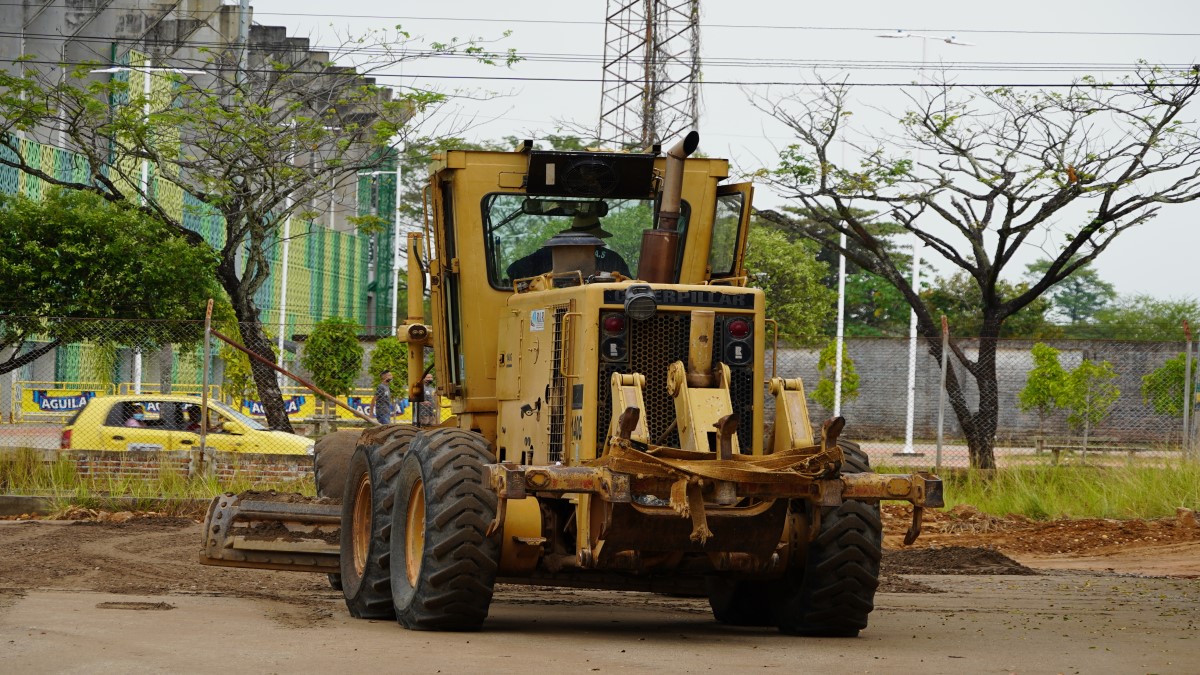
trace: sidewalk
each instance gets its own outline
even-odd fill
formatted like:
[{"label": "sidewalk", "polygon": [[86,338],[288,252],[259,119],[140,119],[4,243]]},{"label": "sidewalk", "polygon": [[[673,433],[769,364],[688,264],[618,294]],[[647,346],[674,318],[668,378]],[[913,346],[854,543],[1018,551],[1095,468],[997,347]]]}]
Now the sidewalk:
[{"label": "sidewalk", "polygon": [[23,447],[39,449],[57,449],[60,445],[62,426],[53,424],[0,424],[0,448],[19,448]]}]

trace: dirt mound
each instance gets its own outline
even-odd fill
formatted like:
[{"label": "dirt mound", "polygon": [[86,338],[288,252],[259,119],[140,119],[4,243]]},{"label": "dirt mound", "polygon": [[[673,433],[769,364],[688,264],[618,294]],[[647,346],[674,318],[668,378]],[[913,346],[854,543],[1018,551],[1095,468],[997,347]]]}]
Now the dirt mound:
[{"label": "dirt mound", "polygon": [[884,551],[881,567],[884,572],[890,574],[976,575],[1034,575],[1038,573],[992,548],[947,546]]},{"label": "dirt mound", "polygon": [[[996,516],[982,513],[970,506],[961,505],[949,510],[926,510],[923,531],[914,547],[943,546],[986,546],[998,549],[1009,555],[1076,555],[1102,553],[1108,550],[1158,546],[1167,544],[1200,543],[1200,530],[1192,513],[1186,512],[1177,517],[1150,520],[1082,519],[1063,519],[1036,521],[1018,515]],[[909,506],[888,504],[883,506],[887,547],[902,548],[900,541],[911,518]]]}]

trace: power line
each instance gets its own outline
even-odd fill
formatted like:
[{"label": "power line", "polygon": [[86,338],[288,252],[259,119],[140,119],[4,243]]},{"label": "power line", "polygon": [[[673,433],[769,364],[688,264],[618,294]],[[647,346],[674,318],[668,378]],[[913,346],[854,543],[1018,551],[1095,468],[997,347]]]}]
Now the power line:
[{"label": "power line", "polygon": [[[308,18],[434,21],[484,23],[603,26],[605,22],[598,20],[537,19],[505,17],[501,18],[479,17],[427,16],[405,16],[387,15],[262,11],[254,10],[253,16],[275,16]],[[988,29],[933,27],[907,27],[906,31],[975,34],[1101,36],[1154,37],[1200,37],[1200,33],[1167,31],[1095,31],[1073,30]],[[803,31],[860,32],[889,32],[898,29],[895,25],[871,27],[841,26],[743,24],[701,23],[702,28]],[[0,2],[0,7],[24,7],[26,3],[10,2]]]},{"label": "power line", "polygon": [[[767,68],[786,69],[797,68],[845,70],[914,70],[918,68],[958,72],[1030,72],[1135,71],[1141,66],[1137,63],[1121,62],[1052,62],[986,61],[947,61],[930,64],[917,61],[882,59],[863,60],[847,59],[791,59],[781,58],[765,59],[749,57],[710,57],[704,62],[707,67],[762,69]],[[603,56],[587,54],[535,53],[518,54],[522,62],[538,63],[587,64],[603,63]],[[405,52],[412,60],[431,59],[462,59],[477,61],[480,55],[427,49],[418,49]],[[24,37],[37,37],[83,43],[111,44],[111,39],[93,37],[69,37],[53,34],[28,34]],[[382,48],[355,49],[353,54],[368,56],[396,55],[396,52]],[[1155,64],[1168,69],[1186,70],[1191,68],[1191,63]],[[195,41],[187,44],[196,47],[213,47],[232,46],[222,43],[210,43]],[[266,52],[275,51],[275,46],[251,45],[249,51]],[[336,47],[316,45],[309,48],[314,51],[330,51]],[[19,34],[0,31],[0,37],[13,37]]]},{"label": "power line", "polygon": [[[567,25],[582,25],[603,26],[605,21],[542,19],[489,18],[475,17],[361,15],[341,14],[277,12],[255,11],[254,16],[279,16],[316,18],[395,20],[420,20],[457,22]],[[913,31],[982,34],[1049,35],[1177,37],[1200,37],[1200,33],[1185,32],[1131,31],[1092,31],[948,28],[931,27],[927,28],[912,28]],[[752,24],[716,24],[702,23],[701,28],[816,31],[883,32],[896,30],[896,26],[877,27],[776,25]]]},{"label": "power line", "polygon": [[[362,73],[322,70],[294,70],[282,74],[296,76],[304,75],[319,76],[359,76],[380,79],[385,78],[427,80],[468,80],[510,82],[601,83],[601,78],[569,77],[542,77],[520,76],[425,74],[369,72]],[[1144,87],[1142,83],[1101,82],[1093,83],[1017,82],[932,82],[910,82],[906,83],[888,82],[846,82],[849,87],[897,88],[1088,88],[1108,89]],[[758,81],[736,80],[706,80],[698,80],[700,85],[773,86],[822,86],[829,83],[819,81],[795,80],[764,80]],[[282,71],[272,68],[242,68],[241,72],[280,75]],[[27,64],[61,65],[57,61],[27,60]],[[96,65],[92,62],[66,62],[62,65]],[[224,68],[229,72],[234,68]]]}]

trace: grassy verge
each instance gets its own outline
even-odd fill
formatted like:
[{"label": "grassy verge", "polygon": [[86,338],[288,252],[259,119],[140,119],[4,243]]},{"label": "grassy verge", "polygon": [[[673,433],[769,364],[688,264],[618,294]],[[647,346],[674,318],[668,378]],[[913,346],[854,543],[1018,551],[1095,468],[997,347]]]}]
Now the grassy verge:
[{"label": "grassy verge", "polygon": [[996,515],[1018,514],[1037,520],[1060,518],[1109,518],[1118,519],[1174,517],[1178,506],[1200,511],[1200,463],[1177,462],[1164,466],[1105,467],[1099,466],[1034,466],[1003,468],[992,472],[945,472],[943,476],[947,509],[962,504],[968,504],[985,513]]},{"label": "grassy verge", "polygon": [[[311,480],[264,482],[238,478],[220,483],[212,475],[185,477],[174,471],[164,471],[155,476],[79,475],[73,462],[63,459],[50,463],[43,462],[32,450],[0,454],[0,494],[39,496],[50,497],[56,511],[72,506],[109,511],[126,509],[164,511],[171,515],[192,514],[191,500],[208,500],[224,492],[240,492],[246,490],[273,490],[315,495],[315,488]],[[177,505],[163,504],[163,499],[175,501]]]}]

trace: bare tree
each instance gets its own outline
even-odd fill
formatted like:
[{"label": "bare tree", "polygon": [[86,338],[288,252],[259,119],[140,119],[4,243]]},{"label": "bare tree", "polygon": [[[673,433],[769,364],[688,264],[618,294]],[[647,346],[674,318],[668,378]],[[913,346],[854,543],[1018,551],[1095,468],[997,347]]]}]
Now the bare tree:
[{"label": "bare tree", "polygon": [[[1200,198],[1200,144],[1195,123],[1183,115],[1200,88],[1200,72],[1168,73],[1144,65],[1126,81],[1108,84],[1085,79],[1062,91],[1031,91],[1006,87],[970,90],[945,85],[908,98],[912,109],[898,118],[896,136],[870,135],[866,143],[852,143],[862,158],[858,166],[842,166],[835,159],[852,118],[847,106],[849,86],[825,81],[813,97],[797,95],[781,100],[756,99],[757,105],[793,130],[796,141],[781,152],[779,167],[762,173],[768,182],[804,208],[817,228],[775,211],[760,211],[762,218],[794,229],[883,278],[900,291],[917,314],[919,330],[935,360],[941,357],[939,323],[933,310],[911,286],[882,241],[872,235],[863,211],[890,219],[975,283],[981,292],[979,345],[975,359],[955,340],[950,344],[955,358],[976,385],[979,400],[973,407],[954,368],[947,375],[948,397],[968,441],[972,467],[993,468],[999,404],[996,370],[997,339],[1003,322],[1101,254],[1122,233],[1155,217],[1164,205],[1190,202]],[[1001,292],[1002,275],[1020,249],[1034,247],[1050,263],[1012,296]],[[839,232],[858,245],[838,248]]]},{"label": "bare tree", "polygon": [[[289,40],[252,49],[248,67],[240,66],[238,53],[211,52],[203,63],[171,62],[169,68],[147,68],[138,64],[106,70],[129,73],[125,76],[97,75],[101,63],[76,66],[69,77],[59,77],[52,69],[27,66],[18,75],[0,73],[0,140],[10,152],[0,154],[0,162],[56,185],[98,193],[113,201],[132,201],[186,235],[197,245],[207,245],[198,234],[188,229],[153,185],[167,181],[198,197],[224,220],[223,240],[212,244],[219,252],[218,280],[228,295],[248,348],[273,361],[270,340],[263,329],[255,296],[270,276],[268,251],[281,240],[280,224],[291,215],[310,216],[310,204],[357,181],[358,173],[377,169],[388,159],[393,139],[417,127],[448,99],[442,92],[411,89],[396,92],[377,85],[372,76],[410,59],[457,53],[482,62],[515,61],[513,53],[498,57],[473,42],[432,43],[430,50],[416,51],[408,35],[398,31],[345,40],[335,52],[312,52]],[[16,132],[62,140],[86,162],[86,177],[80,180],[45,171],[37,158],[25,156]],[[255,382],[270,426],[291,430],[275,375],[264,368],[255,370]],[[368,227],[388,218],[350,219],[355,224]],[[156,79],[148,97],[140,84],[147,75]],[[155,182],[143,178],[145,166],[153,166]]]}]

